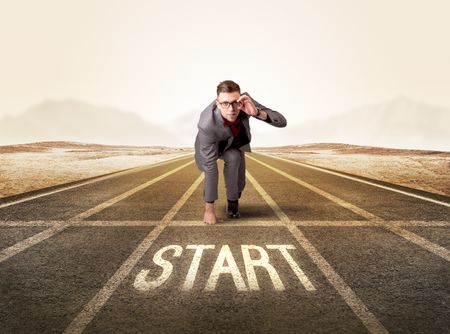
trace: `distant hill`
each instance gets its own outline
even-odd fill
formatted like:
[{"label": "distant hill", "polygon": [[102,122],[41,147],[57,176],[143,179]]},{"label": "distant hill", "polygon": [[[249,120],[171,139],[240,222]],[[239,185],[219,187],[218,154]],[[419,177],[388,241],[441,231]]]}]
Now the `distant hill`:
[{"label": "distant hill", "polygon": [[277,154],[284,153],[300,154],[304,155],[331,154],[366,154],[390,156],[414,156],[421,157],[419,156],[440,157],[450,157],[450,151],[425,150],[413,149],[407,149],[389,148],[366,146],[355,145],[336,143],[309,143],[310,144],[280,146],[274,147],[256,147],[254,151],[263,152],[269,152],[271,153],[276,152]]},{"label": "distant hill", "polygon": [[[341,114],[335,115],[329,118],[293,124],[288,121],[288,127],[271,136],[265,135],[266,141],[258,141],[257,146],[327,142],[332,142],[381,147],[386,147],[412,149],[422,149],[450,151],[450,109],[413,101],[406,97],[402,96],[376,105],[360,107]],[[255,144],[257,136],[263,135],[255,133]],[[306,111],[298,110],[299,114]]]},{"label": "distant hill", "polygon": [[[450,109],[417,102],[402,96],[375,105],[363,106],[328,118],[296,123],[292,121],[284,110],[278,110],[287,117],[288,124],[287,128],[275,128],[256,120],[252,120],[252,147],[269,146],[294,145],[309,143],[343,143],[356,145],[395,148],[450,151]],[[109,107],[102,107],[75,100],[53,101],[49,100],[31,108],[19,116],[0,119],[0,145],[27,143],[42,141],[68,141],[115,145],[162,146],[193,146],[197,129],[196,128],[200,111],[190,111],[180,115],[175,121],[166,124],[163,116],[158,122],[162,125],[152,124],[135,114]],[[297,110],[298,114],[307,113],[307,110]]]},{"label": "distant hill", "polygon": [[27,143],[39,141],[70,141],[117,145],[136,145],[145,146],[164,145],[169,146],[178,144],[177,140],[170,133],[156,125],[148,122],[138,115],[120,110],[115,108],[98,106],[76,100],[48,100],[30,108],[20,115],[14,117],[8,116],[0,120],[0,145]]},{"label": "distant hill", "polygon": [[48,152],[56,150],[70,152],[137,152],[149,154],[149,152],[186,151],[192,151],[194,148],[186,147],[170,147],[157,145],[155,146],[142,146],[120,145],[108,145],[76,142],[54,141],[48,141],[44,142],[38,142],[7,145],[0,145],[0,153],[36,152]]}]

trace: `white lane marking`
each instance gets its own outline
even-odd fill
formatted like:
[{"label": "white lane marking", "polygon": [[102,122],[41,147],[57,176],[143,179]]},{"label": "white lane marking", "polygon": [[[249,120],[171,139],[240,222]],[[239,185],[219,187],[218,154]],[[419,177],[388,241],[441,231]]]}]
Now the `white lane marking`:
[{"label": "white lane marking", "polygon": [[338,172],[331,171],[317,166],[310,165],[280,157],[259,153],[258,154],[280,160],[288,162],[292,164],[300,165],[300,166],[312,169],[337,176],[355,181],[377,187],[383,189],[399,193],[408,196],[416,198],[437,204],[448,207],[450,207],[450,203],[445,202],[437,200],[405,191],[401,190],[391,187],[382,185],[372,182],[361,179],[357,177],[354,177]]},{"label": "white lane marking", "polygon": [[278,169],[252,157],[249,158],[283,176],[306,188],[311,190],[341,206],[346,208],[371,221],[381,227],[385,228],[401,237],[434,254],[441,257],[450,262],[450,251],[439,245],[433,243],[409,231],[407,231],[397,226],[390,226],[381,218],[367,211],[322,190],[299,179]]},{"label": "white lane marking", "polygon": [[252,160],[264,166],[281,175],[302,186],[318,194],[339,205],[369,220],[374,221],[382,221],[382,219],[346,201],[341,199],[338,197],[324,191],[323,190],[303,181],[293,176],[274,167],[256,159],[252,157],[248,157]]},{"label": "white lane marking", "polygon": [[[291,221],[291,224],[298,226],[336,227],[380,227],[379,222],[367,221]],[[391,221],[383,221],[384,224],[383,227],[387,226],[418,227],[450,227],[450,221],[401,221],[393,220]]]},{"label": "white lane marking", "polygon": [[153,184],[158,182],[167,177],[194,163],[194,161],[190,161],[182,165],[153,179],[146,182],[109,200],[98,205],[84,212],[77,215],[72,219],[78,220],[82,220],[87,218],[115,204],[118,202],[123,200],[148,187]]},{"label": "white lane marking", "polygon": [[386,221],[386,223],[391,223],[397,226],[414,227],[450,227],[450,221]]},{"label": "white lane marking", "polygon": [[203,172],[189,188],[185,193],[166,214],[163,218],[160,225],[156,226],[145,238],[102,288],[91,300],[68,326],[64,333],[81,333],[92,320],[108,300],[125,278],[151,246],[153,242],[161,233],[192,194],[203,180],[204,176]]},{"label": "white lane marking", "polygon": [[410,231],[404,229],[398,226],[387,226],[383,226],[390,231],[419,246],[435,254],[448,261],[450,261],[450,253],[447,249],[428,240]]},{"label": "white lane marking", "polygon": [[301,269],[289,253],[287,249],[297,249],[292,245],[267,245],[265,246],[269,249],[278,249],[296,275],[307,291],[316,291],[316,289],[304,272]]},{"label": "white lane marking", "polygon": [[186,249],[195,249],[195,253],[194,255],[184,283],[182,289],[184,291],[186,291],[191,290],[194,284],[203,252],[206,249],[214,249],[216,245],[187,245]]},{"label": "white lane marking", "polygon": [[193,163],[193,161],[191,161],[166,173],[139,186],[133,189],[113,198],[68,220],[60,224],[51,227],[37,234],[19,242],[14,245],[0,251],[0,263],[13,256],[45,240],[62,231],[74,223],[86,218],[114,204],[120,200],[122,200],[138,191],[143,189],[147,186],[159,181],[172,174]]},{"label": "white lane marking", "polygon": [[[147,221],[143,220],[135,221],[98,221],[94,220],[90,221],[82,220],[82,221],[73,221],[72,226],[83,227],[81,226],[92,227],[128,227],[151,226],[160,224],[160,221]],[[379,224],[371,221],[338,221],[327,221],[290,221],[289,224],[297,226],[338,227],[379,227]],[[238,221],[227,221],[213,226],[220,227],[247,226],[255,226],[259,227],[268,226],[272,227],[277,226],[283,227],[286,225],[278,220],[274,221],[266,220],[242,220]],[[384,221],[384,223],[395,226],[406,227],[450,227],[450,221],[413,221],[394,220],[390,221]],[[0,228],[5,227],[17,227],[52,226],[66,222],[64,221],[47,221],[39,220],[37,221],[0,221]],[[193,221],[175,220],[171,222],[171,226],[196,227],[198,226],[205,227],[204,221]],[[209,224],[207,227],[211,227]]]},{"label": "white lane marking", "polygon": [[291,221],[291,224],[297,226],[323,227],[379,227],[378,223],[375,223],[371,221]]},{"label": "white lane marking", "polygon": [[89,221],[84,220],[84,221],[73,222],[73,226],[82,227],[129,227],[154,226],[160,224],[160,221],[105,221]]},{"label": "white lane marking", "polygon": [[[278,274],[273,266],[269,262],[269,257],[266,251],[262,247],[254,245],[242,245],[241,248],[249,286],[250,290],[260,290],[255,271],[253,267],[261,267],[265,269],[269,275],[272,281],[275,290],[280,291],[286,290]],[[252,259],[250,253],[250,249],[257,251],[259,254],[259,259]]]},{"label": "white lane marking", "polygon": [[49,227],[64,223],[66,221],[50,221],[39,220],[35,221],[0,221],[0,228],[3,227]]},{"label": "white lane marking", "polygon": [[41,242],[60,232],[69,226],[71,222],[65,222],[60,224],[56,224],[53,226],[41,232],[34,235],[15,244],[0,251],[0,263],[21,252],[28,248]]},{"label": "white lane marking", "polygon": [[288,217],[253,177],[247,170],[247,177],[254,187],[272,209],[282,222],[285,222],[288,229],[303,248],[312,260],[317,266],[355,314],[359,318],[370,333],[389,333],[386,329],[368,309],[362,301],[345,282],[340,276],[315,248],[298,228],[290,224],[290,220]]},{"label": "white lane marking", "polygon": [[226,220],[228,221],[223,221],[213,225],[207,225],[202,221],[175,221],[171,222],[171,226],[177,226],[190,227],[188,226],[196,227],[200,226],[203,227],[207,226],[208,227],[225,227],[248,226],[257,226],[261,227],[266,226],[271,226],[269,227],[278,226],[283,227],[284,225],[279,221],[275,221],[253,220],[244,220],[236,221]]},{"label": "white lane marking", "polygon": [[[161,221],[98,221],[94,220],[90,221],[83,220],[81,221],[73,221],[71,226],[82,227],[129,227],[152,226],[159,225]],[[380,227],[379,223],[370,221],[345,221],[290,221],[289,224],[297,226],[324,227]],[[245,226],[262,227],[266,226],[273,227],[285,227],[284,223],[279,221],[261,220],[242,220],[238,221],[226,221],[222,223],[215,224],[214,227],[226,227]],[[385,224],[401,227],[450,227],[450,221],[407,221],[393,220],[391,221],[384,221]],[[13,227],[32,227],[47,226],[49,227],[64,223],[67,221],[40,221],[0,221],[0,228]],[[190,221],[176,220],[171,222],[170,226],[185,227],[213,227],[210,225],[206,226],[203,221]]]},{"label": "white lane marking", "polygon": [[50,195],[82,186],[112,178],[125,175],[131,173],[140,172],[138,171],[149,169],[170,163],[188,156],[193,154],[185,154],[167,159],[151,165],[140,166],[116,172],[107,175],[95,177],[89,180],[77,184],[46,192],[10,202],[0,204],[0,209],[6,207],[32,200]]},{"label": "white lane marking", "polygon": [[[217,283],[221,274],[231,274],[236,287],[238,291],[247,291],[247,287],[238,268],[235,260],[228,245],[223,245],[211,272],[204,290],[207,291],[215,291]],[[225,262],[228,264],[225,267]]]},{"label": "white lane marking", "polygon": [[180,257],[182,253],[183,249],[180,245],[170,245],[162,248],[157,252],[155,254],[152,261],[163,269],[163,271],[159,277],[155,280],[151,281],[146,280],[148,274],[150,270],[144,269],[139,272],[136,277],[133,285],[137,290],[142,291],[147,291],[151,289],[155,289],[163,284],[170,276],[173,270],[173,266],[171,262],[163,259],[162,254],[168,250],[173,250],[174,252],[173,257]]}]

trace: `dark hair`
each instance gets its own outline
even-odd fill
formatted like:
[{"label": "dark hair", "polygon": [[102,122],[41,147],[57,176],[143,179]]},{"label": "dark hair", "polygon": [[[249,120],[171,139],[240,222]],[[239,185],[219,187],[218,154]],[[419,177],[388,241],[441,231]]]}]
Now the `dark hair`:
[{"label": "dark hair", "polygon": [[238,84],[231,80],[226,80],[219,83],[219,85],[217,87],[217,95],[218,97],[221,92],[231,93],[232,92],[236,92],[236,91],[240,93],[240,87]]}]

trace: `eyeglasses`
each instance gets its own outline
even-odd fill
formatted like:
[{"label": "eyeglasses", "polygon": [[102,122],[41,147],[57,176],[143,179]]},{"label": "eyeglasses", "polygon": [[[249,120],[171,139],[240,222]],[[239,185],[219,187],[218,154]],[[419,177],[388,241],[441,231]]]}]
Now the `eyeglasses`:
[{"label": "eyeglasses", "polygon": [[240,103],[236,100],[231,102],[226,101],[222,102],[217,101],[221,106],[222,107],[226,109],[228,109],[231,105],[235,108],[240,106]]}]

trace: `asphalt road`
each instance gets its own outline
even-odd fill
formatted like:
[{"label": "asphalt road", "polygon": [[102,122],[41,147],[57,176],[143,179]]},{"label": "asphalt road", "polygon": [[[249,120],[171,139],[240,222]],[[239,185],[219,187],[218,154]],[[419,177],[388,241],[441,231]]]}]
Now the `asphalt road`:
[{"label": "asphalt road", "polygon": [[450,333],[450,198],[396,186],[252,153],[247,155],[247,185],[240,203],[241,219],[231,220],[225,219],[225,196],[222,174],[220,180],[220,198],[216,205],[220,223],[209,227],[202,222],[202,176],[190,156],[93,179],[0,200],[0,333],[136,333],[223,332],[318,333]]}]

